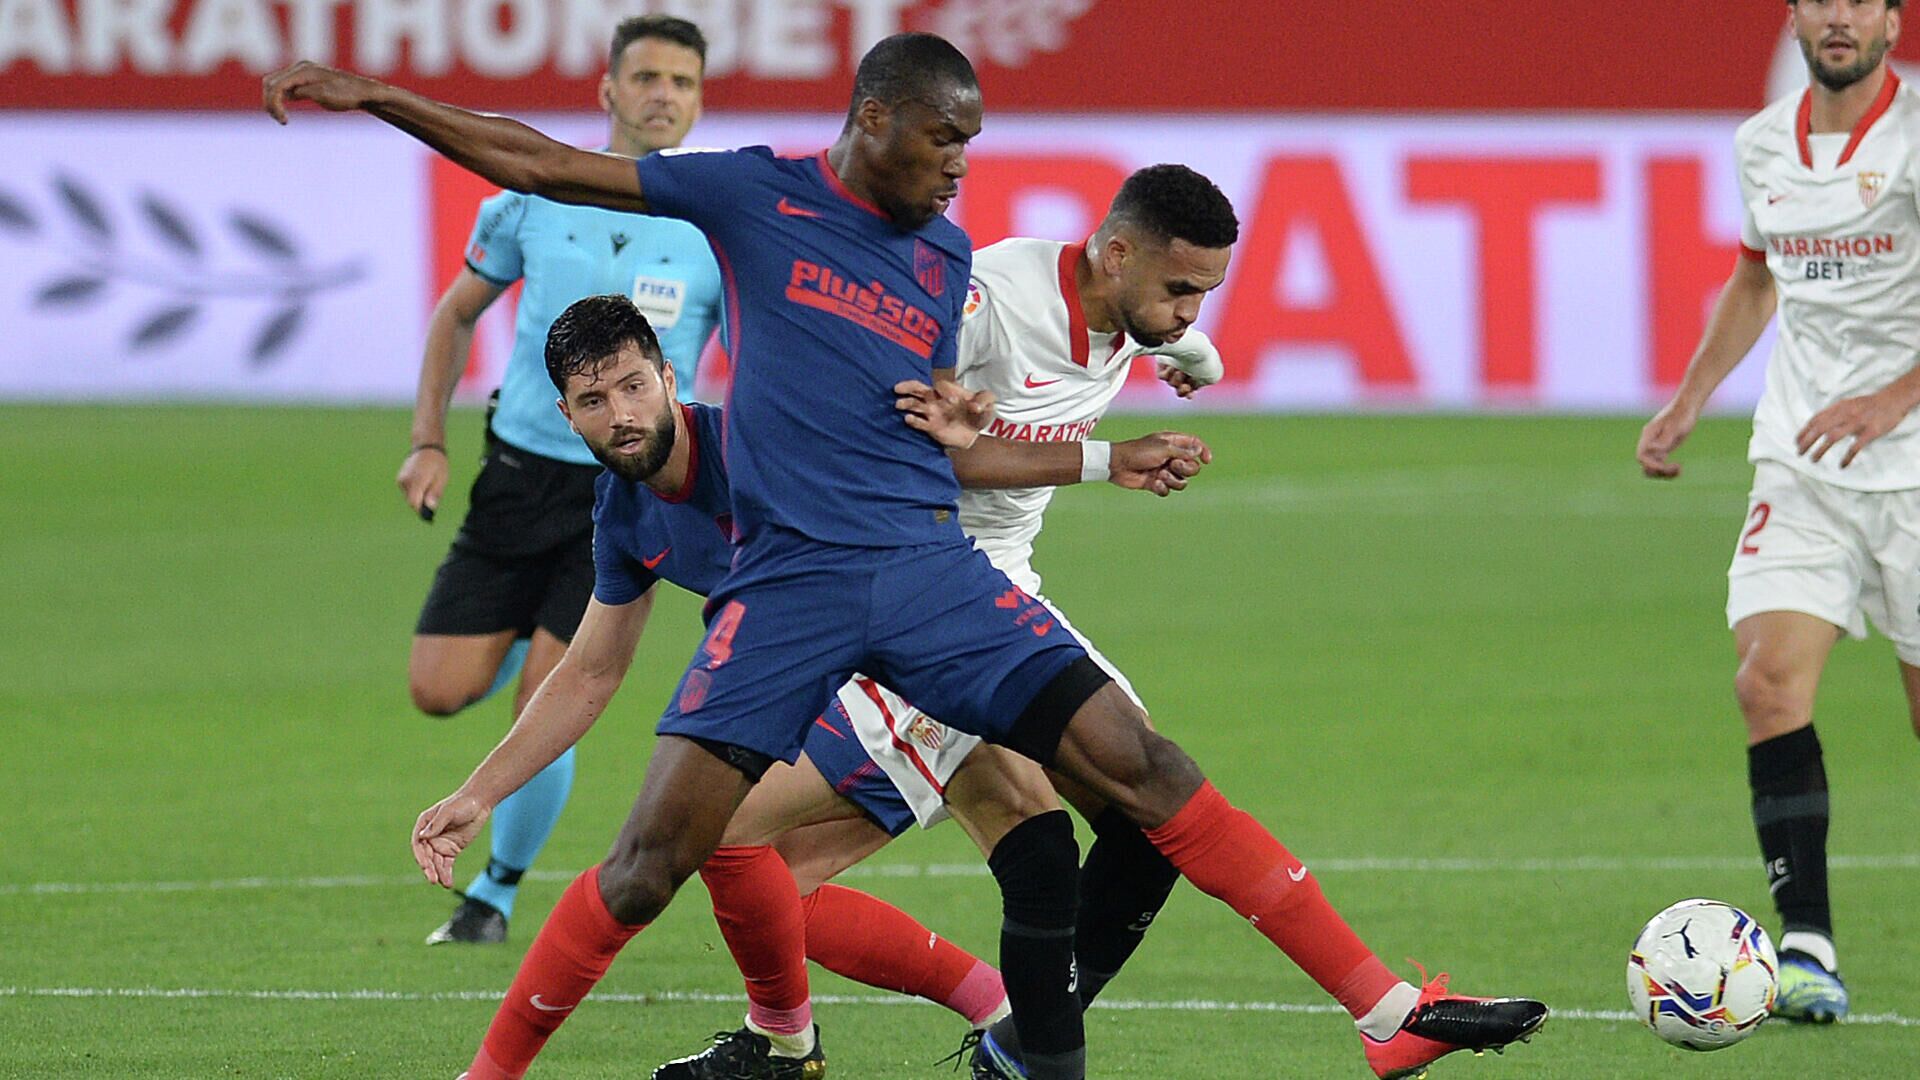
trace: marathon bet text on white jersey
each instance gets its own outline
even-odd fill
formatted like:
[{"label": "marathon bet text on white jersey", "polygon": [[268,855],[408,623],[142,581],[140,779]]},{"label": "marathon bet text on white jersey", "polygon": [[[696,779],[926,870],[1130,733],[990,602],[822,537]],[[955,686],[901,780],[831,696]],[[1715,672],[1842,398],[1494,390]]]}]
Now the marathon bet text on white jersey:
[{"label": "marathon bet text on white jersey", "polygon": [[[997,412],[986,434],[1021,441],[1084,441],[1120,390],[1134,359],[1149,350],[1121,334],[1088,331],[1073,273],[1086,245],[1014,237],[976,252],[959,344],[955,378],[968,389],[994,392]],[[930,827],[945,818],[944,791],[955,770],[981,740],[941,724],[884,687],[858,676],[838,692],[864,747],[908,802],[921,826]],[[1140,702],[1129,681],[1042,593],[1040,579],[1031,566],[1032,546],[1055,488],[963,491],[959,506],[962,527],[999,570],[1052,611],[1058,625],[1075,638],[1136,704]],[[1200,373],[1217,368],[1218,354],[1204,335],[1191,330],[1178,342],[1151,350],[1178,366]]]},{"label": "marathon bet text on white jersey", "polygon": [[[997,403],[987,435],[1020,441],[1085,441],[1122,387],[1134,359],[1149,350],[1123,333],[1099,333],[1088,330],[1073,273],[1086,245],[1012,237],[976,252],[959,342],[956,379],[969,390],[990,390]],[[1040,580],[1031,568],[1032,545],[1055,489],[963,490],[959,504],[961,527],[1013,582],[1034,596],[1040,593]],[[1178,342],[1151,350],[1178,365],[1197,364],[1214,354],[1211,344],[1200,332],[1191,330]]]},{"label": "marathon bet text on white jersey", "polygon": [[1838,447],[1817,464],[1796,452],[1795,435],[1814,414],[1839,400],[1877,392],[1920,363],[1920,177],[1916,177],[1916,153],[1920,153],[1920,100],[1889,70],[1885,88],[1852,133],[1810,134],[1811,91],[1804,91],[1776,102],[1741,125],[1735,140],[1743,204],[1742,255],[1765,262],[1773,275],[1778,301],[1778,331],[1748,453],[1751,461],[1776,461],[1820,481],[1861,492],[1920,488],[1920,416],[1910,414],[1892,431],[1867,447],[1846,470],[1838,466],[1848,446]]}]

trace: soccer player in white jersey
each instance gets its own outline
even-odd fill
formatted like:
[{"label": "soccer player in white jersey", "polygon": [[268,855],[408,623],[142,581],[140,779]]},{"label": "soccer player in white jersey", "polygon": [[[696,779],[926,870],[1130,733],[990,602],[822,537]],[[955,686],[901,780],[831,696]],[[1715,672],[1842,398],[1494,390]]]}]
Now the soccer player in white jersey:
[{"label": "soccer player in white jersey", "polygon": [[1821,1024],[1845,1017],[1849,999],[1839,976],[1827,887],[1828,784],[1811,715],[1816,689],[1831,648],[1843,634],[1863,638],[1869,620],[1894,642],[1914,729],[1920,733],[1920,418],[1920,181],[1920,102],[1887,66],[1886,55],[1901,32],[1901,0],[1799,0],[1789,3],[1791,27],[1806,57],[1812,85],[1774,103],[1742,125],[1735,138],[1744,218],[1742,252],[1674,399],[1644,427],[1636,453],[1646,476],[1671,479],[1681,471],[1670,455],[1690,433],[1710,395],[1754,344],[1777,309],[1780,322],[1749,449],[1756,477],[1730,566],[1727,615],[1740,659],[1734,686],[1747,729],[1752,810],[1771,891],[1781,915],[1782,980],[1776,1015]]},{"label": "soccer player in white jersey", "polygon": [[[956,367],[941,374],[995,408],[981,439],[951,455],[963,485],[1023,476],[1031,487],[965,488],[959,504],[962,527],[1015,586],[1032,596],[1055,627],[1073,635],[1137,705],[1140,700],[1126,679],[1042,594],[1031,551],[1056,485],[1108,479],[1113,446],[1088,438],[1142,354],[1154,353],[1159,375],[1184,397],[1222,377],[1221,357],[1204,334],[1191,329],[1206,294],[1221,283],[1238,227],[1229,202],[1207,178],[1181,165],[1156,165],[1129,176],[1092,239],[1077,244],[1013,237],[975,253]],[[1091,1003],[1136,949],[1179,878],[1178,872],[1130,820],[1084,791],[1066,791],[1096,833],[1080,879],[1080,914],[1072,942],[1029,941],[1024,948],[1070,948],[1081,1005]],[[938,722],[883,686],[858,678],[838,693],[870,757],[883,768],[924,827],[944,819],[950,785],[963,762],[994,748]],[[1388,1004],[1355,1013],[1369,1062],[1379,1076],[1407,1076],[1452,1049],[1493,1047],[1531,1034],[1546,1015],[1536,1003],[1505,1002],[1484,1007],[1511,1016],[1473,1018],[1467,1044],[1434,1039],[1448,1010],[1476,1007],[1435,987],[1423,994],[1403,983]],[[786,831],[786,822],[818,820],[822,808],[806,804],[805,790],[824,791],[795,770],[775,789],[773,776],[747,798],[729,831],[728,844],[774,844],[791,863],[804,892],[891,839],[875,825]],[[1018,1080],[1028,1055],[1011,1016],[968,1038],[976,1080]],[[1011,795],[1046,783],[1039,765],[1002,751],[990,774]],[[1018,821],[1017,805],[995,814],[995,792],[973,783],[963,815]],[[952,404],[929,389],[908,422],[931,431],[935,403]]]}]

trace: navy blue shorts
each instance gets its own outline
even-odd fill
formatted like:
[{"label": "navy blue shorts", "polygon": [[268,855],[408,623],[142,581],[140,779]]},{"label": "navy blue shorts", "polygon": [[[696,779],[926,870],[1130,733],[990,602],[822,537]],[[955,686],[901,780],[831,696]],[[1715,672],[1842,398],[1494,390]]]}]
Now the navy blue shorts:
[{"label": "navy blue shorts", "polygon": [[912,809],[881,767],[868,754],[854,728],[853,720],[837,695],[825,713],[809,727],[802,749],[836,793],[850,801],[891,836],[898,837],[917,821]]},{"label": "navy blue shorts", "polygon": [[710,595],[708,634],[685,673],[657,731],[740,746],[790,763],[796,759],[816,718],[826,713],[837,689],[857,671],[869,675],[955,729],[1022,750],[1016,723],[1037,694],[1086,651],[1046,608],[1015,586],[955,529],[952,540],[901,548],[859,548],[821,543],[786,530],[769,528],[738,549],[732,571]]}]

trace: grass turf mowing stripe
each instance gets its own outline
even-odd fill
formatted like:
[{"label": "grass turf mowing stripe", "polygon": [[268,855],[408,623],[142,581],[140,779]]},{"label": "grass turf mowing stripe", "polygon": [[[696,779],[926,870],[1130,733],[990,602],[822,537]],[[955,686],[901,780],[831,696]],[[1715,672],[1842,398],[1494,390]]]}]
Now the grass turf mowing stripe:
[{"label": "grass turf mowing stripe", "polygon": [[[1509,859],[1364,857],[1303,861],[1321,873],[1373,872],[1404,873],[1509,873],[1721,871],[1748,869],[1755,864],[1752,856],[1713,856],[1634,858],[1605,856],[1578,856],[1553,858]],[[257,877],[187,881],[49,882],[0,884],[0,897],[105,894],[167,893],[269,889],[324,889],[413,886],[422,883],[414,874],[295,877]],[[841,873],[838,878],[898,878],[987,876],[987,868],[979,863],[859,865]],[[1920,870],[1920,853],[1829,857],[1829,870]],[[523,880],[542,882],[570,882],[578,871],[529,871]]]},{"label": "grass turf mowing stripe", "polygon": [[[139,987],[36,987],[0,986],[0,997],[79,999],[209,999],[338,1002],[382,1001],[408,1003],[499,1001],[502,991],[467,991],[307,990],[297,989],[263,990]],[[1338,1005],[1259,1001],[1224,1001],[1201,999],[1159,1000],[1099,1000],[1091,1008],[1122,1012],[1346,1014]],[[586,1001],[615,1004],[746,1004],[746,995],[706,992],[664,991],[640,994],[594,992]],[[901,995],[814,995],[813,1004],[829,1006],[937,1006],[925,1000]],[[1624,1010],[1553,1008],[1552,1019],[1611,1023],[1637,1021],[1638,1017]],[[1920,1019],[1892,1013],[1852,1015],[1842,1022],[1848,1025],[1920,1028]]]}]

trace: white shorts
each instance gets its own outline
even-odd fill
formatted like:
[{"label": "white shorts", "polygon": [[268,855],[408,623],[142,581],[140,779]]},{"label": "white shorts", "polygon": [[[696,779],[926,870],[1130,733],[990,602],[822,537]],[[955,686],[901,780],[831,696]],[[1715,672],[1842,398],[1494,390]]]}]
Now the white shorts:
[{"label": "white shorts", "polygon": [[[884,771],[907,802],[922,828],[929,828],[948,817],[943,794],[955,771],[982,739],[936,721],[886,687],[858,675],[839,690],[838,697],[847,710],[867,753]],[[1125,693],[1144,710],[1143,705],[1126,677],[1109,661],[1044,596],[1035,596]]]},{"label": "white shorts", "polygon": [[1757,461],[1754,484],[1729,570],[1727,613],[1729,627],[1754,614],[1776,611],[1800,612],[1828,621],[1856,639],[1866,637],[1868,621],[1894,644],[1901,661],[1920,666],[1920,490],[1867,492],[1838,487],[1812,478],[1780,462]]}]

